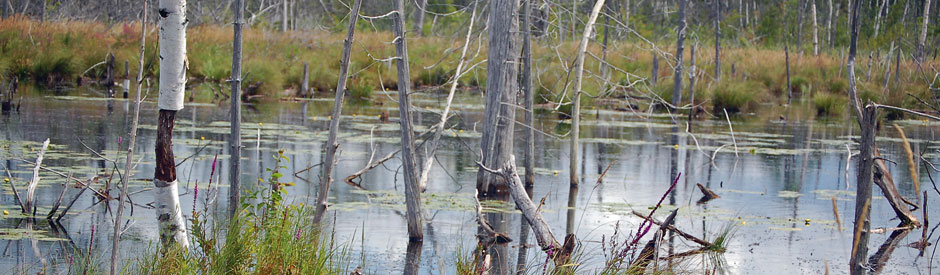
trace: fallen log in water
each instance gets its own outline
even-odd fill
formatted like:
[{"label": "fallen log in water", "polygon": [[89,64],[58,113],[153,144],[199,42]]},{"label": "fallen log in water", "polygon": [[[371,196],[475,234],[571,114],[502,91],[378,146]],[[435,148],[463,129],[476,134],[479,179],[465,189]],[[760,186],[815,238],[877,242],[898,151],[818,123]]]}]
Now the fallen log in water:
[{"label": "fallen log in water", "polygon": [[631,212],[636,216],[645,219],[650,222],[673,232],[680,236],[698,244],[704,247],[708,247],[712,246],[712,243],[701,239],[692,235],[679,230],[671,224],[666,224],[664,227],[662,223],[652,218],[648,218],[644,215],[636,211]]},{"label": "fallen log in water", "polygon": [[501,168],[494,170],[484,166],[481,162],[477,161],[477,165],[487,172],[505,177],[511,197],[532,229],[539,247],[555,260],[556,265],[563,264],[563,260],[568,258],[572,251],[563,248],[554,236],[549,226],[542,217],[536,206],[528,196],[524,188],[523,183],[516,171],[514,155],[510,155],[508,160]]}]

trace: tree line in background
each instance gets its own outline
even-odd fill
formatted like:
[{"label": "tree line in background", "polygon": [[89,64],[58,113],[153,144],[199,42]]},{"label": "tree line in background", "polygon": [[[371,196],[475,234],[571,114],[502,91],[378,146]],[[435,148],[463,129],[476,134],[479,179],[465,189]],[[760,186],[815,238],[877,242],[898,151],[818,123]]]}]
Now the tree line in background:
[{"label": "tree line in background", "polygon": [[[687,16],[690,37],[695,40],[707,41],[713,39],[714,23],[719,21],[720,39],[731,41],[731,45],[773,47],[789,44],[798,52],[818,50],[833,51],[848,46],[849,10],[851,3],[846,0],[778,0],[766,1],[748,0],[706,1],[688,1]],[[886,48],[893,42],[909,53],[919,52],[921,44],[927,46],[926,55],[936,56],[937,49],[928,46],[939,43],[938,16],[930,16],[930,12],[936,13],[940,7],[940,0],[862,0],[858,12],[860,17],[869,19],[859,23],[859,47],[875,49]],[[245,21],[251,27],[274,31],[322,29],[339,32],[343,29],[351,1],[331,0],[250,0],[245,3]],[[632,32],[652,41],[674,41],[674,13],[678,12],[679,0],[611,0],[605,4],[598,25],[612,28],[614,39],[634,39]],[[142,14],[134,0],[71,1],[61,0],[3,0],[1,11],[4,17],[22,14],[41,20],[94,20],[113,23],[136,20]],[[535,0],[533,6],[535,37],[547,35],[556,39],[577,40],[595,2],[591,0]],[[468,8],[474,0],[414,0],[405,3],[409,29],[421,35],[439,35],[448,36],[461,28],[469,15]],[[233,20],[232,0],[208,0],[189,3],[187,9],[190,28],[206,24],[229,24]],[[367,1],[362,4],[361,14],[383,14],[390,11],[387,3],[380,1]],[[370,24],[381,31],[392,31],[392,24],[386,20],[378,20]],[[925,36],[932,40],[923,41]]]}]

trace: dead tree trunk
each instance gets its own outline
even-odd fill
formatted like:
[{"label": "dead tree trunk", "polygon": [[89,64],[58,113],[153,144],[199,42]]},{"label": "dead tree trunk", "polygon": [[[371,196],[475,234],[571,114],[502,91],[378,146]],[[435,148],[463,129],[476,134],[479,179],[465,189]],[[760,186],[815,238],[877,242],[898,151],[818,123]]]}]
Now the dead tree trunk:
[{"label": "dead tree trunk", "polygon": [[235,18],[233,25],[233,52],[231,82],[231,96],[230,117],[231,129],[228,144],[230,152],[230,159],[229,180],[230,180],[228,213],[230,218],[234,218],[240,209],[241,150],[241,85],[242,39],[242,28],[244,24],[244,0],[235,0],[234,14]]},{"label": "dead tree trunk", "polygon": [[922,64],[925,60],[925,46],[927,35],[929,20],[930,19],[929,14],[931,4],[931,0],[924,0],[923,17],[923,21],[920,35],[918,38],[917,53],[917,57]]},{"label": "dead tree trunk", "polygon": [[828,9],[829,9],[828,13],[826,30],[827,34],[827,45],[829,45],[829,47],[830,51],[833,44],[832,42],[833,28],[833,2],[834,1],[830,0],[828,2]]},{"label": "dead tree trunk", "polygon": [[720,0],[714,0],[714,15],[715,49],[715,68],[714,72],[716,81],[720,81],[721,77],[720,72],[720,23]]},{"label": "dead tree trunk", "polygon": [[115,94],[114,87],[114,58],[115,60],[113,53],[109,53],[107,60],[107,64],[106,79],[105,86],[107,90],[107,94],[108,98],[113,98]]},{"label": "dead tree trunk", "polygon": [[[525,130],[526,146],[524,150],[525,186],[530,187],[534,185],[534,174],[535,158],[534,153],[535,149],[534,118],[534,94],[531,77],[532,73],[531,66],[531,18],[532,0],[526,0],[524,8],[522,26],[522,49],[523,69],[522,80],[523,90],[525,97],[525,115],[524,122],[527,126]],[[522,238],[521,242],[527,241]]]},{"label": "dead tree trunk", "polygon": [[[694,88],[696,72],[695,55],[695,44],[693,44],[690,51],[690,61],[689,80],[689,84],[690,104],[691,108],[689,111],[688,120],[690,122],[696,110],[695,101],[695,95]],[[691,122],[689,127],[691,128]]]},{"label": "dead tree trunk", "polygon": [[154,200],[159,227],[160,240],[164,247],[177,245],[184,248],[189,246],[185,223],[180,206],[177,184],[176,170],[172,144],[172,133],[174,126],[176,113],[184,107],[184,93],[186,82],[186,0],[160,0],[159,4],[160,16],[159,26],[160,64],[159,94],[158,103],[159,112],[157,134],[155,149],[156,165],[154,177]]},{"label": "dead tree trunk", "polygon": [[309,64],[306,62],[304,62],[303,75],[302,84],[300,94],[301,97],[306,97],[310,95],[309,88]]},{"label": "dead tree trunk", "polygon": [[[337,87],[335,93],[333,112],[331,117],[330,128],[326,145],[326,154],[324,159],[316,206],[313,218],[314,224],[319,224],[326,210],[328,205],[327,201],[331,184],[333,180],[332,174],[335,161],[336,150],[339,145],[336,140],[339,129],[339,124],[341,119],[349,65],[356,24],[359,18],[358,13],[361,4],[361,0],[357,0],[353,5],[350,14],[347,35],[344,41],[344,47]],[[407,95],[400,87],[400,93]],[[404,111],[401,117],[405,117]],[[404,38],[402,33],[401,40]],[[405,47],[403,43],[401,47]],[[405,122],[402,123],[404,127]]]},{"label": "dead tree trunk", "polygon": [[416,2],[417,6],[415,11],[415,15],[413,28],[413,32],[420,36],[424,36],[424,21],[426,12],[427,0],[417,0]]},{"label": "dead tree trunk", "polygon": [[790,71],[789,54],[788,45],[785,45],[785,59],[786,67],[787,95],[787,105],[791,104],[792,97],[791,78]]},{"label": "dead tree trunk", "polygon": [[862,275],[867,273],[866,262],[867,258],[869,233],[868,231],[870,227],[869,220],[873,174],[873,152],[875,133],[876,108],[872,107],[861,108],[857,93],[855,77],[855,59],[857,51],[858,27],[858,7],[860,0],[851,0],[850,19],[850,49],[847,62],[849,83],[849,93],[853,109],[857,116],[859,125],[861,129],[860,150],[857,174],[857,182],[854,236],[852,253],[850,257],[850,272],[854,275]]},{"label": "dead tree trunk", "polygon": [[123,84],[123,98],[128,98],[129,94],[130,85],[129,70],[129,63],[126,59],[125,62],[125,72]]},{"label": "dead tree trunk", "polygon": [[393,16],[393,29],[396,36],[395,42],[397,56],[398,86],[402,150],[401,154],[404,178],[409,240],[416,241],[423,239],[420,192],[417,180],[417,169],[415,160],[414,135],[413,131],[410,98],[409,94],[411,87],[406,39],[404,28],[405,19],[403,0],[394,0],[395,12]]},{"label": "dead tree trunk", "polygon": [[282,10],[282,17],[281,15],[282,23],[282,32],[286,32],[288,29],[288,0],[282,0],[283,7]]},{"label": "dead tree trunk", "polygon": [[[123,230],[121,226],[125,202],[128,196],[127,189],[129,179],[132,174],[132,166],[134,151],[136,144],[137,132],[139,120],[141,97],[141,88],[143,72],[147,14],[147,0],[143,1],[143,16],[141,22],[141,43],[139,63],[139,70],[137,78],[138,85],[137,90],[134,107],[134,116],[132,120],[131,130],[129,134],[129,140],[124,171],[124,175],[121,179],[121,194],[117,208],[114,223],[112,241],[113,242],[112,251],[119,251],[119,243]],[[110,272],[113,275],[118,274],[118,258],[121,253],[112,253],[111,259]],[[127,98],[127,90],[129,89],[128,62],[125,62],[125,89],[124,97]]]},{"label": "dead tree trunk", "polygon": [[809,0],[810,2],[811,8],[811,12],[810,14],[812,18],[813,30],[813,42],[814,56],[818,56],[819,54],[819,49],[818,45],[819,43],[818,34],[817,13],[816,4],[816,0]]},{"label": "dead tree trunk", "polygon": [[800,0],[797,5],[798,10],[797,11],[797,24],[796,41],[797,53],[802,54],[803,49],[802,46],[802,32],[804,13],[804,1]]},{"label": "dead tree trunk", "polygon": [[[495,0],[490,2],[487,26],[489,27],[489,46],[487,68],[487,81],[485,105],[481,145],[484,165],[494,166],[506,162],[512,153],[513,145],[513,131],[515,120],[515,96],[518,84],[517,77],[519,48],[517,39],[518,29],[517,14],[519,6],[519,0]],[[492,175],[488,175],[484,170],[480,169],[477,175],[477,188],[484,195],[490,192],[490,185],[503,187],[505,181]]]},{"label": "dead tree trunk", "polygon": [[585,54],[591,33],[593,32],[593,26],[605,1],[603,0],[596,1],[585,27],[580,41],[574,68],[575,72],[573,99],[573,104],[571,114],[572,121],[571,128],[571,141],[569,159],[569,179],[570,186],[577,186],[579,183],[578,177],[580,176],[578,162],[580,159],[578,156],[579,152],[580,116],[580,102]]},{"label": "dead tree trunk", "polygon": [[677,39],[676,62],[674,70],[674,83],[672,101],[672,105],[677,108],[678,108],[681,103],[682,70],[684,45],[686,29],[686,18],[685,13],[688,0],[679,0],[679,7],[677,35]]}]

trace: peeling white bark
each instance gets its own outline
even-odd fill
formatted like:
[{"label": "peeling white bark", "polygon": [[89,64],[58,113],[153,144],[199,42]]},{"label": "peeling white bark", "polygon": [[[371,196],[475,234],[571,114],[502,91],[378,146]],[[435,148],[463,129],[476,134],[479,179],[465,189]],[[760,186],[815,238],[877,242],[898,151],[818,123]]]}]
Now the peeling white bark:
[{"label": "peeling white bark", "polygon": [[177,183],[177,181],[167,182],[155,179],[154,182],[155,187],[154,192],[155,207],[159,225],[159,229],[160,239],[165,241],[172,240],[184,249],[189,247],[188,239],[185,226],[185,221],[180,206]]},{"label": "peeling white bark", "polygon": [[160,52],[160,71],[158,108],[162,110],[170,110],[177,111],[182,109],[184,104],[184,93],[186,81],[186,26],[188,22],[185,17],[186,0],[159,0],[159,22],[160,34],[159,38]]}]

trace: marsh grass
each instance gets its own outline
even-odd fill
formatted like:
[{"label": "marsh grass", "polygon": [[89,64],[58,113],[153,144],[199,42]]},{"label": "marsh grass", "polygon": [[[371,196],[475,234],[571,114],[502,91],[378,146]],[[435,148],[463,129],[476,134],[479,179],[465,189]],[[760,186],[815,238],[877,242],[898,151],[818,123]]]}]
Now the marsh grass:
[{"label": "marsh grass", "polygon": [[[104,66],[89,68],[105,59],[108,53],[115,53],[117,72],[124,72],[124,60],[138,60],[139,23],[132,22],[109,25],[92,21],[41,22],[15,16],[0,20],[0,74],[13,74],[43,86],[71,85],[86,70],[85,78],[102,79],[105,70]],[[253,26],[244,33],[244,65],[246,93],[273,98],[295,95],[300,90],[303,64],[308,62],[310,87],[321,94],[335,91],[344,34],[340,31],[297,31],[282,33],[264,32],[262,26]],[[714,109],[748,110],[763,102],[780,104],[786,100],[786,80],[783,51],[767,45],[750,45],[742,47],[722,49],[721,81],[712,75],[714,53],[706,46],[697,51],[697,69],[704,74],[697,78],[697,97]],[[668,41],[656,42],[660,52],[659,81],[656,85],[642,80],[649,77],[653,56],[648,43],[628,40],[609,43],[606,61],[618,69],[610,70],[610,83],[600,78],[601,61],[594,57],[585,59],[585,79],[582,90],[593,97],[612,89],[616,98],[649,97],[650,90],[668,101],[671,97],[672,66],[675,60],[671,53],[675,47]],[[368,92],[398,86],[393,62],[381,61],[395,55],[391,34],[363,24],[357,34],[350,64],[351,89],[357,93],[356,97],[368,98]],[[577,46],[577,41],[555,41],[548,39],[533,42],[533,78],[538,104],[570,101],[572,78],[566,69],[572,67]],[[202,25],[188,29],[190,79],[224,85],[231,71],[231,28],[220,25]],[[412,80],[417,86],[438,86],[449,81],[458,64],[460,42],[447,37],[431,36],[412,36],[409,49]],[[810,99],[817,93],[827,91],[834,95],[845,95],[845,70],[839,53],[822,53],[817,57],[806,55],[790,56],[794,95]],[[901,64],[900,81],[896,81],[894,71],[890,75],[888,96],[882,96],[883,70],[876,67],[869,81],[859,81],[861,94],[871,90],[871,99],[882,104],[891,99],[903,107],[918,107],[916,101],[906,100],[905,92],[929,99],[929,92],[913,61],[904,59]],[[154,77],[158,72],[157,33],[151,25],[148,30],[145,76]],[[466,72],[458,81],[464,87],[486,88],[486,67],[483,63]],[[473,54],[469,64],[478,64],[487,54],[486,41],[472,41],[469,49]],[[601,45],[593,43],[586,49],[594,56],[601,57]],[[638,83],[639,87],[610,87],[611,83]],[[688,101],[688,80],[683,78],[683,101]],[[928,60],[923,68],[940,66],[937,60]],[[638,28],[648,28],[639,16],[635,21]],[[648,30],[638,29],[640,34],[649,35]],[[195,95],[197,99],[210,97]]]},{"label": "marsh grass", "polygon": [[218,224],[205,214],[194,211],[190,221],[192,225],[190,232],[193,244],[189,250],[183,250],[178,247],[164,247],[151,249],[138,259],[134,273],[139,274],[337,274],[349,269],[347,246],[338,247],[334,242],[332,234],[323,236],[319,225],[311,223],[312,209],[301,204],[286,204],[283,198],[292,182],[280,182],[282,163],[290,160],[281,151],[274,155],[277,159],[275,168],[266,169],[270,176],[267,181],[259,181],[260,189],[248,191],[242,202],[241,210],[233,219]]}]

